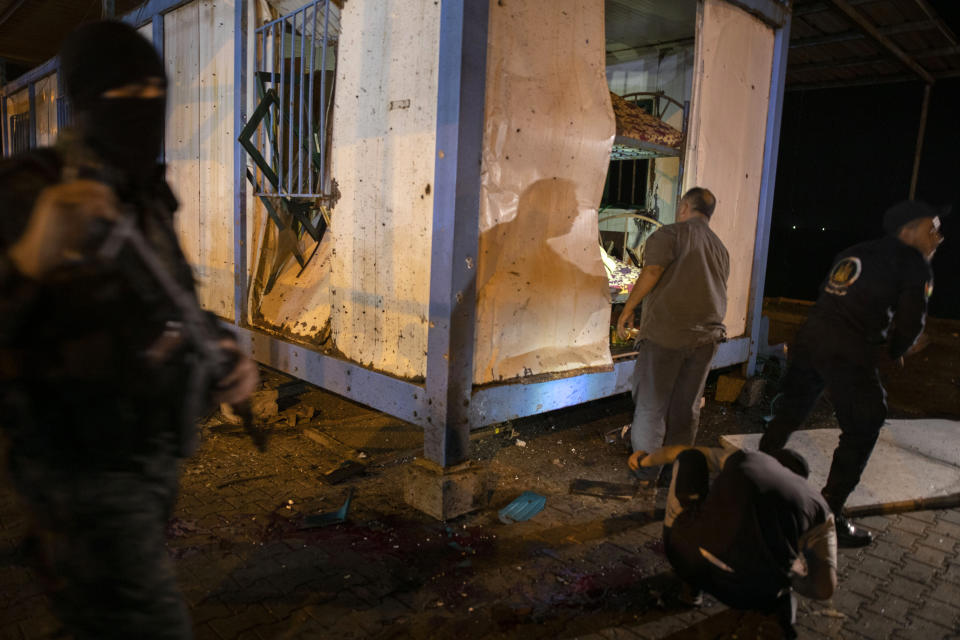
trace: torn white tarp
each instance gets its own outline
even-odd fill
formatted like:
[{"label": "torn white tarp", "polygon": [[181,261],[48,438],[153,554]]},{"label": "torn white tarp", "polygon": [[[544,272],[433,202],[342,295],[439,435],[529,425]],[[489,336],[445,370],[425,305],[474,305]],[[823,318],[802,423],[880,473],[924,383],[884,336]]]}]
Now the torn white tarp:
[{"label": "torn white tarp", "polygon": [[605,180],[614,133],[614,121],[605,75],[604,13],[602,0],[530,0],[523,2],[490,2],[481,210],[474,378],[477,384],[540,374],[570,372],[612,365],[609,347],[610,306],[607,279],[597,246],[597,209]]}]

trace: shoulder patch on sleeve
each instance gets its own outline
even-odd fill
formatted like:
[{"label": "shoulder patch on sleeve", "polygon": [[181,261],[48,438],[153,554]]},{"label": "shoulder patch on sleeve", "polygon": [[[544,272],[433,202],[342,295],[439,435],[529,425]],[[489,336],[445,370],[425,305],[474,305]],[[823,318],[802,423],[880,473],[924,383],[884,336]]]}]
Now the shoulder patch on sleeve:
[{"label": "shoulder patch on sleeve", "polygon": [[933,291],[933,280],[926,280],[924,288],[924,293],[927,300],[929,300],[932,295]]},{"label": "shoulder patch on sleeve", "polygon": [[863,269],[861,260],[854,256],[849,256],[842,259],[835,264],[829,273],[825,287],[825,291],[833,295],[841,296],[846,295],[848,289],[853,283],[857,281],[861,274]]}]

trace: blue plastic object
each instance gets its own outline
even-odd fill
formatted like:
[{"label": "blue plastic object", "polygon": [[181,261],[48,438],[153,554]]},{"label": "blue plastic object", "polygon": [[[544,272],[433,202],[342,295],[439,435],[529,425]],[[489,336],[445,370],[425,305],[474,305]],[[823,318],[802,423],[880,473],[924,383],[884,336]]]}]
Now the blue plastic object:
[{"label": "blue plastic object", "polygon": [[546,501],[546,497],[530,491],[526,491],[517,498],[498,512],[499,518],[503,523],[508,524],[529,520],[544,508]]},{"label": "blue plastic object", "polygon": [[303,528],[323,527],[335,524],[339,524],[345,522],[348,514],[354,492],[354,488],[350,487],[347,497],[343,505],[336,511],[307,516],[304,520]]}]

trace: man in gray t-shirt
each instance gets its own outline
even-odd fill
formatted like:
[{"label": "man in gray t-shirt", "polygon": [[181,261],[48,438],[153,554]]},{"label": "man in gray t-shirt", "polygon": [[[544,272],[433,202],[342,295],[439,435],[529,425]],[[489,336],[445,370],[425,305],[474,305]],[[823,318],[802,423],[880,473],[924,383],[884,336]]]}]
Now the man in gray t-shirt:
[{"label": "man in gray t-shirt", "polygon": [[[633,325],[634,308],[643,301],[638,338],[638,353],[633,382],[633,395],[636,406],[631,431],[631,443],[634,452],[655,450],[665,445],[693,445],[698,425],[701,397],[709,368],[719,342],[725,339],[726,285],[729,274],[729,255],[723,244],[708,226],[717,201],[710,190],[694,187],[683,196],[677,209],[677,222],[660,228],[647,240],[643,268],[618,320],[618,333],[624,339]],[[649,483],[655,478],[656,469],[644,469],[637,477]]]}]

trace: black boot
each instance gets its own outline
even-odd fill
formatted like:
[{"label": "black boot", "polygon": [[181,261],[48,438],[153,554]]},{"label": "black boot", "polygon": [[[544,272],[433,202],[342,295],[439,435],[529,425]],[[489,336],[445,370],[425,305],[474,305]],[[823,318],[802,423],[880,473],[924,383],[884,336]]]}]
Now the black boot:
[{"label": "black boot", "polygon": [[836,514],[835,519],[838,546],[844,548],[855,548],[869,545],[873,540],[873,535],[869,532],[858,528],[844,516]]}]

